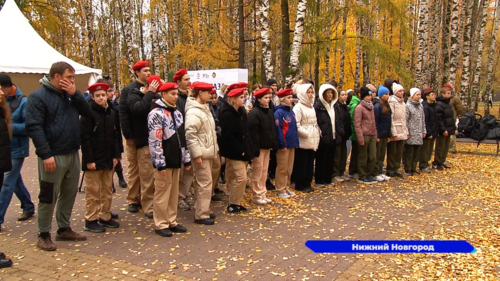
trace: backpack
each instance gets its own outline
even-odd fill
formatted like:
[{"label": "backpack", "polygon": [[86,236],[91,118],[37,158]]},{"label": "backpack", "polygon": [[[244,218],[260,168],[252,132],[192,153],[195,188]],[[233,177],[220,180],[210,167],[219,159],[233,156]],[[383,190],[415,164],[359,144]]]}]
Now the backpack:
[{"label": "backpack", "polygon": [[481,140],[485,139],[488,133],[488,129],[487,125],[482,122],[478,122],[471,132],[470,134],[470,138],[471,138],[478,141],[478,147]]},{"label": "backpack", "polygon": [[494,115],[488,114],[482,118],[480,122],[484,123],[488,128],[489,129],[491,129],[495,127],[496,125],[496,117]]},{"label": "backpack", "polygon": [[472,131],[478,122],[476,116],[479,116],[480,121],[482,117],[480,114],[476,114],[472,112],[467,112],[461,117],[460,117],[457,130],[458,130],[458,134],[457,137],[469,137]]},{"label": "backpack", "polygon": [[494,128],[489,130],[486,138],[490,140],[500,140],[500,126],[498,126]]}]

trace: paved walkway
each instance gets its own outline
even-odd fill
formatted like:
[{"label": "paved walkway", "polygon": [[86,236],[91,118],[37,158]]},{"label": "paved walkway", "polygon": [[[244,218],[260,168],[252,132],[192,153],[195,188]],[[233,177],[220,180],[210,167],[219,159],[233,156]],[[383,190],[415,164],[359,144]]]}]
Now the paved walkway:
[{"label": "paved walkway", "polygon": [[[298,196],[290,200],[279,199],[273,192],[270,197],[276,202],[267,206],[258,206],[248,203],[250,212],[240,215],[229,215],[224,210],[227,200],[213,204],[213,210],[218,217],[214,226],[200,226],[193,223],[194,211],[179,211],[179,222],[188,228],[188,233],[175,235],[170,238],[163,238],[154,234],[152,220],[148,219],[141,213],[131,214],[126,212],[125,196],[127,190],[119,188],[113,199],[112,210],[119,214],[121,227],[102,234],[85,232],[89,240],[82,242],[55,242],[59,249],[53,253],[36,250],[36,218],[25,222],[17,222],[16,218],[20,215],[19,201],[14,198],[7,214],[0,237],[0,248],[15,262],[14,267],[0,270],[0,280],[45,280],[113,279],[120,280],[185,280],[189,279],[208,280],[278,280],[384,280],[392,278],[410,280],[419,274],[414,267],[426,264],[427,258],[416,259],[409,255],[314,254],[303,244],[309,239],[360,239],[364,240],[417,239],[429,238],[441,230],[444,223],[453,217],[460,216],[461,222],[473,223],[481,213],[471,213],[469,209],[455,209],[464,204],[492,207],[480,196],[463,198],[459,190],[470,181],[474,171],[465,171],[461,167],[472,160],[482,165],[495,165],[499,159],[488,155],[459,154],[450,160],[456,167],[445,171],[371,186],[363,186],[350,182],[319,190],[311,194]],[[25,163],[23,177],[36,202],[38,193],[37,171],[35,159],[32,155]],[[84,222],[84,194],[78,194],[72,218],[74,230],[82,231]],[[468,226],[452,224],[446,231],[468,230]],[[473,150],[472,146],[459,144],[460,150]],[[485,174],[490,179],[500,178],[498,174]],[[499,273],[493,268],[486,272],[492,276]]]}]

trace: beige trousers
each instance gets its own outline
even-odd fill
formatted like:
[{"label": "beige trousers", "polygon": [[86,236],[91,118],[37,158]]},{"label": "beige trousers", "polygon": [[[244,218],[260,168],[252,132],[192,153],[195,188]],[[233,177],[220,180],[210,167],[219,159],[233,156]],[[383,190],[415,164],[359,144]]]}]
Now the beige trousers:
[{"label": "beige trousers", "polygon": [[450,138],[450,146],[449,151],[455,153],[457,152],[456,141],[456,135],[451,135]]},{"label": "beige trousers", "polygon": [[126,200],[128,204],[140,204],[141,200],[141,187],[139,177],[138,152],[135,146],[135,144],[131,145],[125,145],[125,150],[127,158],[128,166],[128,192]]},{"label": "beige trousers", "polygon": [[93,221],[99,219],[107,221],[111,219],[111,213],[110,208],[112,200],[112,187],[113,171],[106,171],[100,170],[98,171],[86,171],[84,180],[86,185],[85,194],[85,204],[86,208],[85,219],[88,221]]},{"label": "beige trousers", "polygon": [[162,176],[156,169],[154,172],[155,185],[154,192],[153,216],[156,229],[160,230],[163,229],[176,226],[177,224],[176,220],[177,214],[178,197],[179,187],[178,185],[179,181],[180,169],[166,169],[166,175]]},{"label": "beige trousers", "polygon": [[235,160],[227,159],[226,157],[226,181],[227,187],[229,191],[229,204],[241,205],[245,192],[245,188],[247,180],[246,168],[248,163],[244,161]]},{"label": "beige trousers", "polygon": [[276,188],[279,193],[283,193],[290,192],[291,176],[293,170],[294,162],[295,148],[291,148],[286,150],[280,150],[276,153],[277,161],[277,167],[275,180],[276,184]]},{"label": "beige trousers", "polygon": [[138,150],[139,175],[141,186],[141,203],[142,209],[144,213],[148,213],[153,212],[153,206],[154,188],[155,190],[154,181],[154,168],[151,161],[149,146],[144,146]]},{"label": "beige trousers", "polygon": [[182,164],[180,172],[179,185],[179,200],[184,200],[188,198],[189,197],[190,189],[193,183],[193,169],[185,170],[183,165]]},{"label": "beige trousers", "polygon": [[252,197],[255,199],[261,199],[266,197],[266,191],[267,193],[266,184],[267,176],[269,164],[270,150],[268,149],[260,149],[259,157],[254,158],[252,161],[252,172],[251,181]]},{"label": "beige trousers", "polygon": [[213,160],[203,159],[201,165],[196,164],[193,159],[192,163],[191,161],[193,167],[195,176],[194,179],[194,187],[196,194],[196,201],[194,206],[195,210],[195,219],[204,219],[210,217],[210,205],[212,193],[212,174]]},{"label": "beige trousers", "polygon": [[218,155],[212,162],[212,195],[216,194],[213,192],[218,185],[218,181],[220,176],[221,169],[221,165],[220,158]]}]

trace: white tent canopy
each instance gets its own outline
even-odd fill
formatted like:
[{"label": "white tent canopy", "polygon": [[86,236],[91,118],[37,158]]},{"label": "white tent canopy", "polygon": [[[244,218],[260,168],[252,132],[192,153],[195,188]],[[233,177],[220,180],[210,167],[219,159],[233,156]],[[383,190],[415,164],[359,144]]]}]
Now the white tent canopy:
[{"label": "white tent canopy", "polygon": [[[0,45],[0,72],[4,72],[10,75],[16,85],[18,85],[12,74],[26,74],[25,76],[21,75],[13,75],[16,77],[35,77],[39,79],[42,74],[48,74],[50,67],[55,62],[64,61],[75,67],[77,78],[77,88],[79,85],[78,81],[85,77],[87,85],[91,74],[101,74],[101,70],[87,67],[72,60],[64,56],[48,44],[32,27],[29,22],[19,9],[14,0],[7,0],[0,12],[0,29],[5,42]],[[40,87],[37,79],[35,88]],[[25,94],[31,93],[24,89]],[[79,89],[85,86],[80,84]],[[84,77],[77,77],[85,74]],[[29,74],[39,74],[37,75],[27,75]]]}]

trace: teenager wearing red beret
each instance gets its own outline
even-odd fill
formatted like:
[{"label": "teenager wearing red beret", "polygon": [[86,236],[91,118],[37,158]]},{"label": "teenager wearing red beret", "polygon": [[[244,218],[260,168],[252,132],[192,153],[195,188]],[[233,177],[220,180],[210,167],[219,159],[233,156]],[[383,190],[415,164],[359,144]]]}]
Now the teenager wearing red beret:
[{"label": "teenager wearing red beret", "polygon": [[227,95],[227,99],[221,109],[220,120],[222,130],[221,134],[220,147],[221,156],[226,157],[226,182],[229,193],[229,204],[227,208],[228,212],[235,213],[247,210],[242,204],[247,178],[246,170],[248,162],[253,158],[254,154],[248,129],[247,116],[244,106],[244,88],[231,90]]}]

